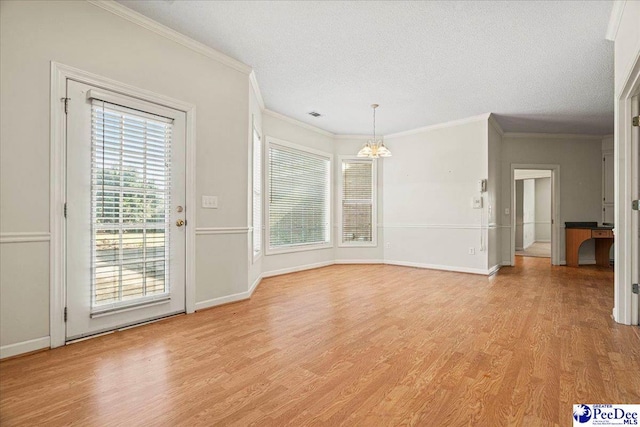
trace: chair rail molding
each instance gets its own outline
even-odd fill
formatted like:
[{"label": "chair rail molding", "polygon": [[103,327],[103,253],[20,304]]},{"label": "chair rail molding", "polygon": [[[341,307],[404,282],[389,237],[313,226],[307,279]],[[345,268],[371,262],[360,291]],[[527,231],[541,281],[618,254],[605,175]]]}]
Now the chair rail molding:
[{"label": "chair rail molding", "polygon": [[49,242],[51,239],[51,234],[48,232],[2,232],[0,235],[0,244],[13,243],[43,242]]}]

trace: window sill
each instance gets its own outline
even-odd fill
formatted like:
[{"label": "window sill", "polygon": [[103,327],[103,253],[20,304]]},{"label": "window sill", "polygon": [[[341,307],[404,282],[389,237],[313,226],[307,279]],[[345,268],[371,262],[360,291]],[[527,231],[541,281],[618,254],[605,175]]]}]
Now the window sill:
[{"label": "window sill", "polygon": [[303,252],[307,251],[327,249],[331,249],[334,247],[333,243],[326,243],[328,244],[323,244],[305,245],[285,247],[281,248],[267,249],[265,253],[266,256],[277,255],[289,253]]},{"label": "window sill", "polygon": [[367,242],[359,243],[353,242],[351,243],[342,243],[338,244],[338,247],[343,248],[374,248],[378,247],[378,246],[377,242]]}]

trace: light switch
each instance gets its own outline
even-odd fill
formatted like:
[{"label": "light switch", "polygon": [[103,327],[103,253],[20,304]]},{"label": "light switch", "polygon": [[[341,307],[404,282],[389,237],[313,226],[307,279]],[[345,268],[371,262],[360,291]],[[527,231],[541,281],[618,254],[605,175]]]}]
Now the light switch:
[{"label": "light switch", "polygon": [[504,215],[508,215],[510,214],[510,210],[509,208],[505,208],[504,211]]},{"label": "light switch", "polygon": [[217,209],[218,207],[218,200],[217,196],[204,196],[203,194],[202,199],[202,208],[211,209]]},{"label": "light switch", "polygon": [[482,207],[482,197],[480,196],[473,196],[472,201],[472,205],[474,209],[481,209]]}]

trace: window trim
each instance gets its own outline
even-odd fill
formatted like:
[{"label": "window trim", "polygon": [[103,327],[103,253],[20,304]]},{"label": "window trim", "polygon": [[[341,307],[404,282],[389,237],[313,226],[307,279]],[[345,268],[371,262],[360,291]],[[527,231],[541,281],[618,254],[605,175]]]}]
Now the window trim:
[{"label": "window trim", "polygon": [[[378,208],[377,185],[377,162],[374,158],[370,160],[351,155],[341,155],[338,157],[339,171],[339,182],[337,192],[337,219],[339,235],[337,247],[345,247],[352,248],[356,247],[365,248],[369,248],[378,247],[378,235],[377,231],[378,227],[378,217],[377,212]],[[372,165],[372,242],[342,242],[343,228],[343,222],[342,209],[344,181],[342,170],[344,161],[368,163],[369,161]]]},{"label": "window trim", "polygon": [[[326,152],[272,137],[267,135],[265,138],[264,172],[263,176],[265,180],[263,187],[264,191],[263,203],[264,209],[265,240],[264,251],[266,256],[315,250],[334,248],[333,215],[333,171],[334,165],[332,153]],[[329,241],[325,243],[302,244],[280,248],[272,248],[270,238],[270,216],[271,204],[268,196],[271,190],[270,181],[270,150],[273,145],[300,151],[329,159],[328,185],[329,193],[327,200],[329,216],[329,222],[328,226],[329,234]]]},{"label": "window trim", "polygon": [[[252,264],[259,260],[264,252],[264,234],[262,234],[264,227],[264,223],[265,217],[264,212],[265,204],[264,191],[265,185],[264,181],[266,176],[265,169],[265,152],[262,134],[255,125],[255,119],[252,118],[252,128],[251,161],[251,228],[252,232],[251,241],[251,256]],[[261,154],[260,192],[259,192],[261,207],[261,223],[259,229],[256,230],[254,222],[254,195],[255,191],[254,182],[254,177],[255,173],[254,166],[255,142],[254,137],[254,133],[258,135]],[[261,233],[259,250],[256,253],[254,243],[254,236],[256,232]]]}]

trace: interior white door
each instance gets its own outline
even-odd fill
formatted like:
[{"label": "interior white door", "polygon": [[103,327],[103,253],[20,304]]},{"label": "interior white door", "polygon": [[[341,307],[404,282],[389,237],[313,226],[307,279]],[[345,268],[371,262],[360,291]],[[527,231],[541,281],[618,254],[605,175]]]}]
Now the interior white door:
[{"label": "interior white door", "polygon": [[178,313],[185,311],[185,113],[67,79],[68,112],[67,117],[66,165],[66,319],[66,337],[67,341]]}]

